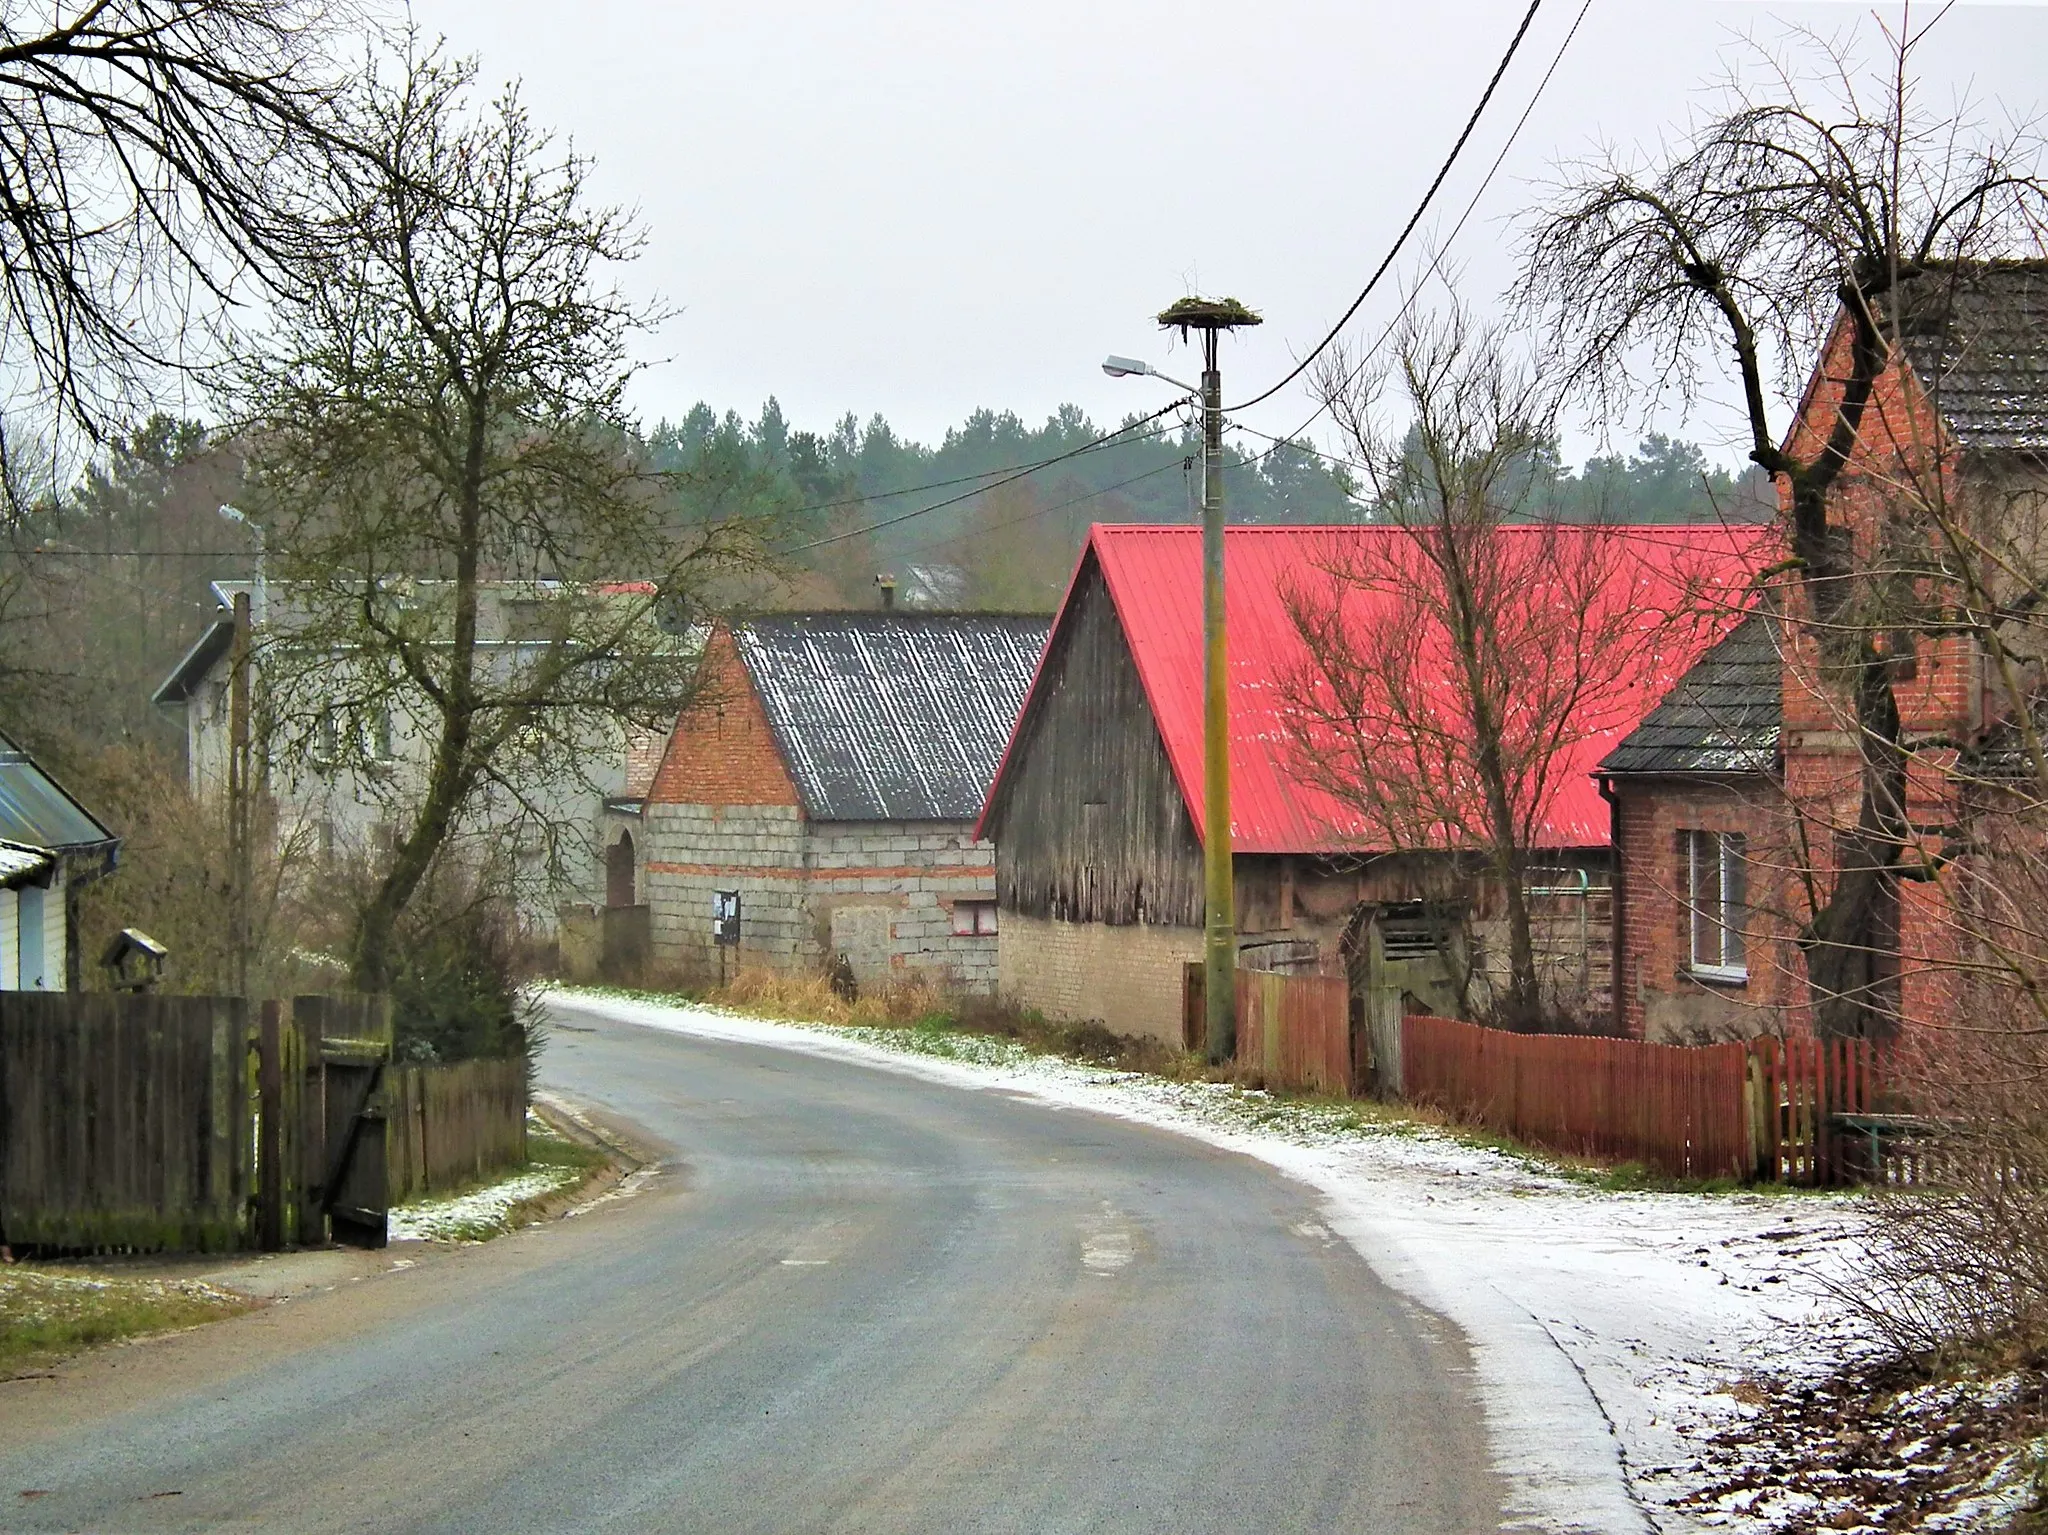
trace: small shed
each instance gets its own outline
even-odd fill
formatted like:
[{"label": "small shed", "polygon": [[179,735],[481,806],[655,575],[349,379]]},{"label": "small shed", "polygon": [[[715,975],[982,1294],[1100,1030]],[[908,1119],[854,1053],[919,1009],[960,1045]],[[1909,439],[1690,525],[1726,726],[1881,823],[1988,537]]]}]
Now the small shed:
[{"label": "small shed", "polygon": [[85,883],[114,869],[119,839],[24,751],[0,735],[0,990],[77,990],[79,983],[77,891]]}]

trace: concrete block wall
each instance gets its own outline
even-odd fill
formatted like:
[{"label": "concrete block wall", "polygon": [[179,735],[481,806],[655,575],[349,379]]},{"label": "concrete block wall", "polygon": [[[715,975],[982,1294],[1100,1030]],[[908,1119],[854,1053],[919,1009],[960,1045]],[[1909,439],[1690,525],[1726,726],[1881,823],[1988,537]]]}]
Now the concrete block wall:
[{"label": "concrete block wall", "polygon": [[[996,935],[957,936],[952,931],[955,902],[995,900],[994,846],[974,840],[970,823],[812,822],[807,851],[811,900],[824,946],[854,934],[886,934],[847,952],[858,979],[864,986],[925,976],[940,984],[981,993],[992,991],[997,981],[998,939]],[[865,921],[850,914],[873,912]]]},{"label": "concrete block wall", "polygon": [[736,962],[781,970],[817,963],[818,951],[807,906],[803,862],[805,826],[794,806],[716,806],[649,803],[646,807],[642,898],[650,909],[652,951],[655,967],[698,980],[715,977],[720,959],[712,940],[712,896],[718,890],[739,889],[742,897],[742,941]]},{"label": "concrete block wall", "polygon": [[1202,956],[1203,934],[1199,928],[1071,923],[1004,910],[999,938],[999,984],[1003,993],[1057,1021],[1098,1021],[1117,1034],[1153,1037],[1178,1047],[1182,1036],[1182,991],[1184,964]]},{"label": "concrete block wall", "polygon": [[967,823],[843,823],[806,821],[795,807],[649,803],[645,820],[644,898],[650,907],[656,966],[699,979],[716,976],[720,959],[711,940],[712,892],[737,888],[742,900],[742,938],[736,963],[792,972],[821,971],[837,948],[846,950],[860,984],[874,987],[923,975],[945,985],[987,993],[997,983],[997,936],[956,936],[952,931],[955,902],[995,899],[993,845],[975,842]]}]

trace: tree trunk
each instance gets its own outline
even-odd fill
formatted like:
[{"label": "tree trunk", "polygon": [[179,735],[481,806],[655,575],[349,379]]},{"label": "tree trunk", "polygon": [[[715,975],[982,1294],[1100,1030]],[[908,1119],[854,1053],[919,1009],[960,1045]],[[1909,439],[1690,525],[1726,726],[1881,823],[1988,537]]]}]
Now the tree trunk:
[{"label": "tree trunk", "polygon": [[480,771],[472,752],[477,703],[474,672],[478,631],[478,579],[482,518],[481,493],[486,432],[482,401],[472,403],[458,502],[455,597],[448,675],[442,709],[441,732],[420,811],[373,898],[358,916],[351,965],[351,982],[359,991],[386,991],[392,982],[391,949],[398,919],[427,875]]}]

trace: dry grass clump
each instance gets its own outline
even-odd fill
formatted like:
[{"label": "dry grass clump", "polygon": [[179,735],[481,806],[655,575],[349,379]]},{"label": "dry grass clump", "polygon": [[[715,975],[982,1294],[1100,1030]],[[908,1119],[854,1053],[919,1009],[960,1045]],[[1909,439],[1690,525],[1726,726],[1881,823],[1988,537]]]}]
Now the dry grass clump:
[{"label": "dry grass clump", "polygon": [[947,1028],[1013,1040],[1029,1050],[1182,1079],[1206,1074],[1197,1060],[1157,1040],[1116,1035],[1098,1022],[1056,1023],[1006,997],[951,992],[920,975],[887,987],[868,990],[848,1001],[825,976],[784,974],[752,968],[706,997],[711,1003],[764,1016],[845,1026]]},{"label": "dry grass clump", "polygon": [[921,976],[887,987],[864,992],[849,1000],[839,994],[826,976],[785,974],[764,969],[744,969],[732,982],[709,993],[707,1000],[719,1005],[771,1017],[855,1026],[906,1026],[946,1020],[951,1012],[946,995]]}]

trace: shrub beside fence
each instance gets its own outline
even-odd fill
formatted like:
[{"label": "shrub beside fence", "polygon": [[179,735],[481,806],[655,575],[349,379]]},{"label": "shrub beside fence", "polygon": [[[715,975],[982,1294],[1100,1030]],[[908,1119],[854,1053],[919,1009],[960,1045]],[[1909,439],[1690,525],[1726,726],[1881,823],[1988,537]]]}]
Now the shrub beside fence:
[{"label": "shrub beside fence", "polygon": [[523,1166],[526,1161],[527,1065],[521,1057],[390,1068],[385,1077],[389,1195],[393,1204],[478,1183],[494,1174]]}]

